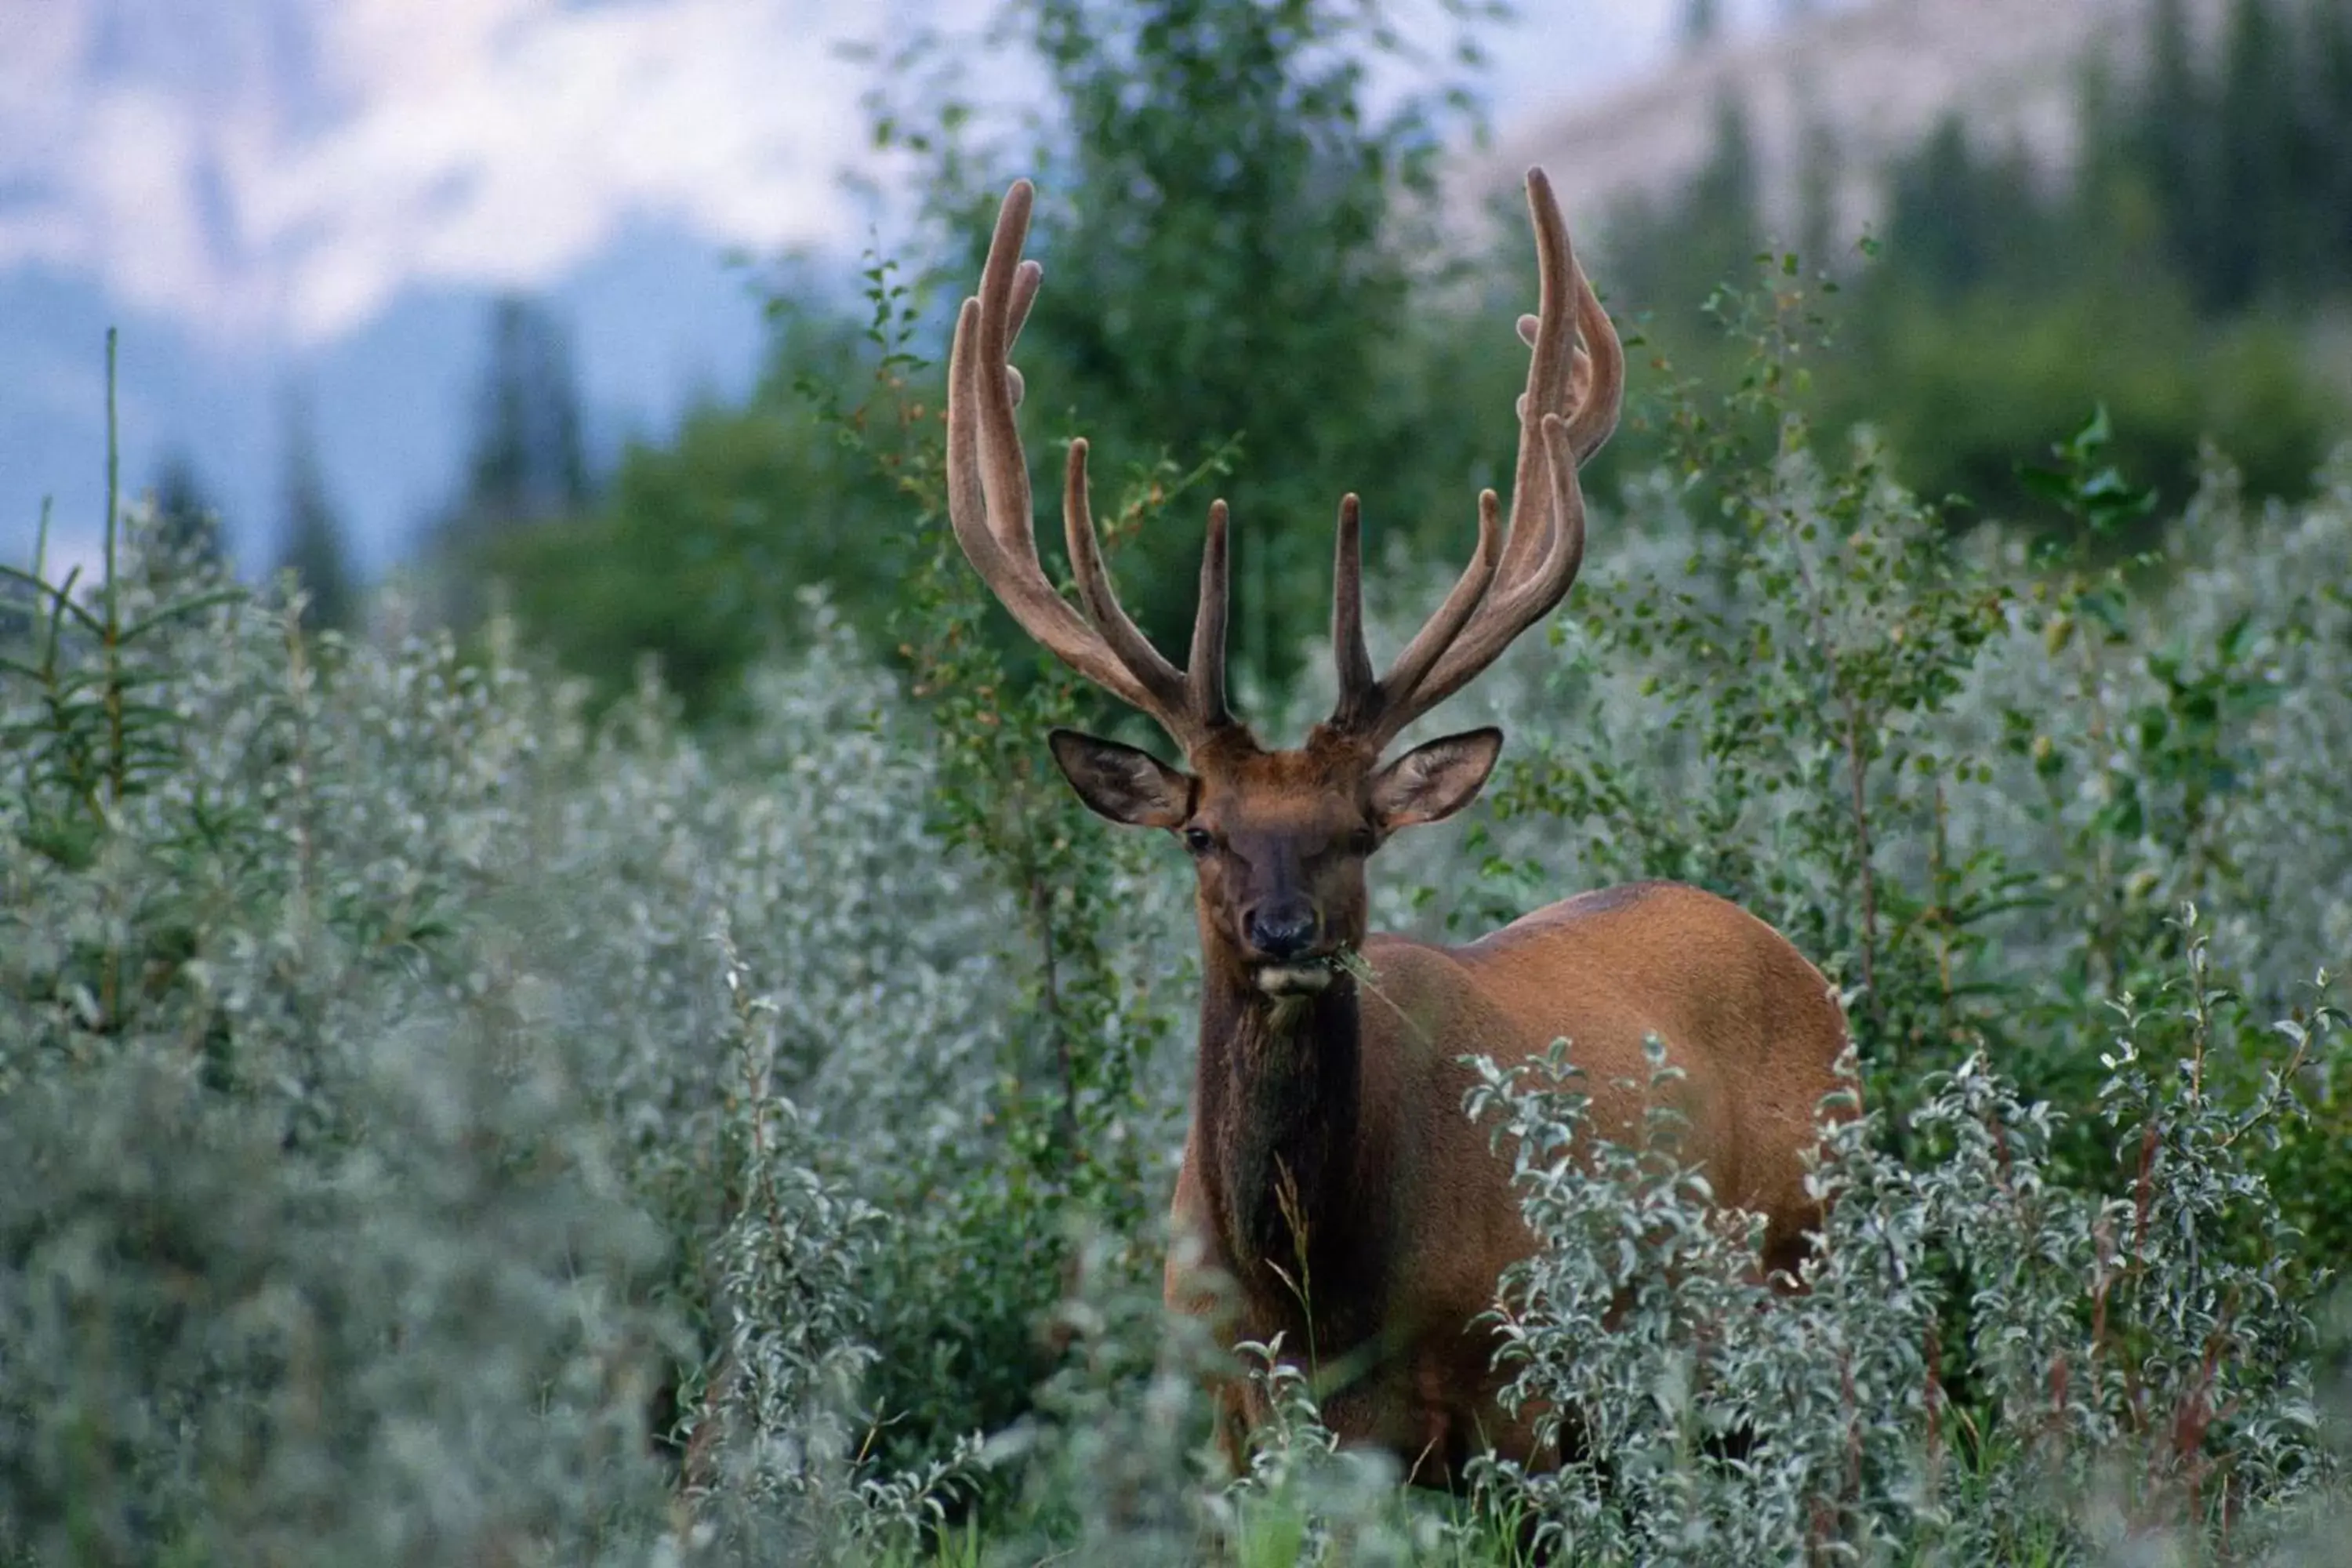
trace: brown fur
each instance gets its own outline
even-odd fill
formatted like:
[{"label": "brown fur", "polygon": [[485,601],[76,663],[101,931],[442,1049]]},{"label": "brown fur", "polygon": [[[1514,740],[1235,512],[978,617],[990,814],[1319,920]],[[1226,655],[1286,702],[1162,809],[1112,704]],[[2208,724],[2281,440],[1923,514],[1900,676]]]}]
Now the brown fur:
[{"label": "brown fur", "polygon": [[[1266,753],[1238,742],[1195,757],[1187,823],[1214,829],[1222,847],[1202,859],[1198,905],[1205,980],[1193,1115],[1176,1191],[1167,1297],[1176,1310],[1213,1316],[1225,1342],[1274,1338],[1324,1381],[1326,1418],[1345,1440],[1388,1447],[1421,1482],[1446,1483],[1477,1447],[1538,1462],[1530,1425],[1501,1411],[1491,1334],[1473,1325],[1494,1303],[1497,1274],[1533,1246],[1510,1184],[1510,1166],[1461,1109],[1474,1075],[1456,1059],[1469,1054],[1517,1063],[1568,1037],[1605,1137],[1635,1130],[1649,1070],[1643,1040],[1654,1032],[1687,1077],[1680,1100],[1716,1193],[1767,1217],[1766,1267],[1793,1270],[1820,1215],[1803,1190],[1805,1161],[1844,1040],[1843,1018],[1823,976],[1771,928],[1723,900],[1690,887],[1654,882],[1590,893],[1543,908],[1471,944],[1454,949],[1364,932],[1364,856],[1345,851],[1349,835],[1372,828],[1369,759],[1317,737],[1304,752]],[[1343,976],[1311,998],[1262,994],[1236,912],[1273,865],[1287,860],[1312,889],[1332,944],[1360,949],[1371,978]],[[1238,1384],[1223,1391],[1229,1447],[1259,1415]]]}]

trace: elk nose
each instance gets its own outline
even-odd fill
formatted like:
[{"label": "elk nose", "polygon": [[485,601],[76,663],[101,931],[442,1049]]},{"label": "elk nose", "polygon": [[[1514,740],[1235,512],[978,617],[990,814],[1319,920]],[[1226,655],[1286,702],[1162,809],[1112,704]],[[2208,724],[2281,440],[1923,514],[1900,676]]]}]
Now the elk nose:
[{"label": "elk nose", "polygon": [[1280,901],[1257,906],[1249,911],[1244,921],[1245,932],[1252,945],[1266,957],[1279,961],[1297,957],[1313,945],[1318,933],[1318,921],[1315,910],[1305,902]]}]

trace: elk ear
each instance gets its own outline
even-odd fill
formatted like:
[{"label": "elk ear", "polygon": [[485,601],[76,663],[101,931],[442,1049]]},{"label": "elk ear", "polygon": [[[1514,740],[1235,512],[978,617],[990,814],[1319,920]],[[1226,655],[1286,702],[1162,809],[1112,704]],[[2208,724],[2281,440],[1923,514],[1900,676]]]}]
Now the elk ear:
[{"label": "elk ear", "polygon": [[1373,778],[1370,793],[1372,813],[1383,834],[1409,826],[1442,820],[1475,799],[1498,757],[1504,736],[1499,729],[1489,727],[1426,742],[1395,760]]},{"label": "elk ear", "polygon": [[1055,729],[1048,735],[1049,743],[1062,772],[1085,805],[1103,817],[1129,826],[1174,829],[1191,816],[1192,779],[1140,750],[1065,729]]}]

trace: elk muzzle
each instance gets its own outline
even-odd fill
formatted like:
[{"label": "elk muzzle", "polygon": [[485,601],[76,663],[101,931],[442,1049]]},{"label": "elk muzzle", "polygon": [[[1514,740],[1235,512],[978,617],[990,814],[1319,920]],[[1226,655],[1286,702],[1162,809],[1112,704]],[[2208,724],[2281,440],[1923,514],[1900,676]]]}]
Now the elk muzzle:
[{"label": "elk muzzle", "polygon": [[1332,975],[1328,955],[1318,952],[1324,926],[1316,906],[1304,897],[1293,895],[1267,899],[1245,910],[1242,925],[1259,990],[1276,995],[1318,992],[1328,987]]}]

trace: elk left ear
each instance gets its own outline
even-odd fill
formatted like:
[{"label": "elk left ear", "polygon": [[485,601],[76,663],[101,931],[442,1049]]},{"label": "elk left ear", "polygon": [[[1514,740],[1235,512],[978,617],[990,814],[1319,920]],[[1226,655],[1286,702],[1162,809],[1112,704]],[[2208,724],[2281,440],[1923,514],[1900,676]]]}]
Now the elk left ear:
[{"label": "elk left ear", "polygon": [[1501,730],[1489,727],[1426,742],[1391,763],[1371,782],[1371,808],[1383,833],[1419,824],[1442,820],[1474,800],[1498,758],[1504,737]]}]

